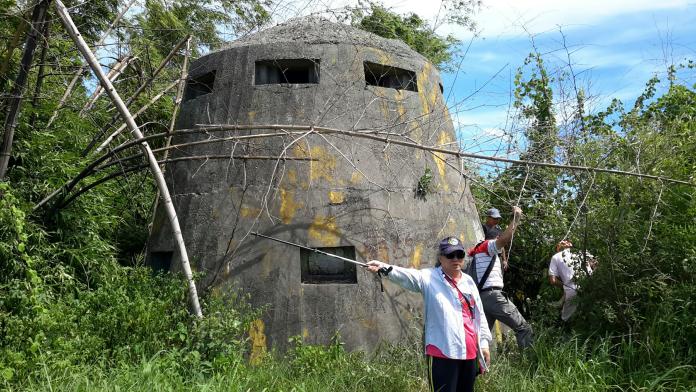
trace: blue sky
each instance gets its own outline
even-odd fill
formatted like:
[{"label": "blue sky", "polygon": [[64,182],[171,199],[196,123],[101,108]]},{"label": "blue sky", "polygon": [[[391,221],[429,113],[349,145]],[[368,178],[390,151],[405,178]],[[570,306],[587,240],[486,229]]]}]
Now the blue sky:
[{"label": "blue sky", "polygon": [[[579,85],[591,97],[589,110],[601,110],[614,98],[619,98],[628,108],[643,90],[645,83],[655,74],[664,75],[667,65],[689,59],[696,60],[696,0],[483,0],[483,6],[474,18],[478,25],[478,37],[457,26],[439,26],[436,31],[441,34],[452,34],[470,47],[457,72],[443,72],[442,77],[453,120],[460,133],[462,148],[468,152],[505,156],[517,153],[500,150],[502,134],[515,134],[508,117],[515,72],[532,48],[532,38],[539,51],[545,54],[549,66],[554,72],[568,62],[563,39],[571,55],[571,63]],[[402,14],[413,12],[431,21],[435,19],[442,2],[418,0],[382,0],[389,9]],[[357,4],[351,0],[318,1],[314,0],[294,0],[281,11],[286,14],[303,15]],[[696,80],[684,80],[692,86]]]},{"label": "blue sky", "polygon": [[[618,98],[627,106],[631,106],[652,75],[664,76],[668,64],[681,63],[686,59],[696,59],[696,3],[678,2],[656,6],[633,4],[606,11],[602,16],[585,12],[586,7],[599,6],[591,1],[577,9],[572,6],[578,3],[568,1],[553,5],[544,5],[540,2],[531,2],[526,10],[500,9],[504,2],[483,12],[479,37],[474,38],[458,73],[443,73],[444,84],[458,100],[450,98],[455,123],[461,131],[463,148],[488,153],[493,146],[479,143],[488,136],[502,135],[502,129],[509,129],[508,113],[514,74],[532,48],[532,40],[539,51],[544,54],[550,69],[570,71],[567,65],[569,52],[572,70],[582,88],[593,98],[591,110],[601,110],[614,98]],[[476,94],[459,105],[455,103],[479,90]],[[503,20],[485,24],[497,16]],[[457,34],[461,39],[472,40],[463,34]],[[684,80],[690,85],[696,81]],[[565,2],[567,9],[560,9]]]}]

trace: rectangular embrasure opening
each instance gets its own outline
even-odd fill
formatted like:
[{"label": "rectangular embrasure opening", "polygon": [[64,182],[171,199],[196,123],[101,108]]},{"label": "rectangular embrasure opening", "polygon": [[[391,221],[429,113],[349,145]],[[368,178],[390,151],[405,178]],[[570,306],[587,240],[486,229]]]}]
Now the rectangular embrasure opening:
[{"label": "rectangular embrasure opening", "polygon": [[164,273],[169,271],[171,267],[171,263],[173,255],[173,251],[160,251],[156,252],[150,252],[149,264],[154,272],[160,272]]},{"label": "rectangular embrasure opening", "polygon": [[417,92],[417,81],[415,72],[395,67],[364,61],[364,72],[366,85],[370,85],[389,88],[393,88],[399,90],[405,90]]},{"label": "rectangular embrasure opening", "polygon": [[[301,259],[301,279],[302,283],[318,284],[327,283],[336,283],[357,284],[357,269],[355,264],[305,249],[301,249],[300,257]],[[355,247],[351,246],[345,246],[343,247],[332,247],[316,248],[322,251],[344,257],[355,261]]]},{"label": "rectangular embrasure opening", "polygon": [[319,84],[320,71],[319,66],[321,62],[317,59],[273,59],[271,60],[259,60],[255,62],[255,85],[278,84]]},{"label": "rectangular embrasure opening", "polygon": [[184,97],[184,102],[210,93],[213,91],[216,71],[214,69],[213,71],[197,76],[188,79],[186,85]]}]

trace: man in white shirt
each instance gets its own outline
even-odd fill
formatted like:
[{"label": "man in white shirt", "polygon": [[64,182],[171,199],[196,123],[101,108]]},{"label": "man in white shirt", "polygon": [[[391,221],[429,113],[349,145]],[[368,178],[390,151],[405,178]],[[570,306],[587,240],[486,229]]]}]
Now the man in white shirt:
[{"label": "man in white shirt", "polygon": [[[561,317],[562,321],[568,321],[577,309],[577,305],[575,298],[577,295],[577,285],[574,278],[577,271],[581,271],[581,261],[579,256],[571,253],[572,243],[566,239],[559,242],[556,248],[557,253],[552,256],[549,266],[549,281],[552,285],[563,288],[564,293]],[[596,259],[588,253],[585,254],[588,261],[586,272],[589,276],[596,265]]]}]

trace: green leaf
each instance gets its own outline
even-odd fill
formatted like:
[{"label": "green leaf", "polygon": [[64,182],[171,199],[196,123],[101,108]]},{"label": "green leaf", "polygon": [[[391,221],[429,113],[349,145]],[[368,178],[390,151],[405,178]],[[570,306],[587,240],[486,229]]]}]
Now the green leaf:
[{"label": "green leaf", "polygon": [[3,368],[0,372],[2,374],[2,378],[7,381],[9,381],[13,379],[14,373],[13,369],[9,368]]}]

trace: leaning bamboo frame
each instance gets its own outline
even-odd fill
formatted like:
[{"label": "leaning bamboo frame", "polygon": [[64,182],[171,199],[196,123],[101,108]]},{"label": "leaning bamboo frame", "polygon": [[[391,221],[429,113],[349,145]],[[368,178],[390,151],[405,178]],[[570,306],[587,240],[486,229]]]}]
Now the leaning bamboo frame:
[{"label": "leaning bamboo frame", "polygon": [[[150,101],[144,105],[133,115],[134,119],[147,110],[150,106],[156,102],[168,92],[179,84],[179,80],[175,80],[157,95],[150,99]],[[119,128],[108,136],[95,150],[95,152],[99,153],[115,138],[128,126],[124,123],[119,126]]]},{"label": "leaning bamboo frame", "polygon": [[[137,60],[136,56],[128,55],[116,61],[116,62],[109,71],[106,76],[110,80],[112,84],[122,75],[131,63]],[[104,91],[101,85],[99,84],[79,113],[80,116],[82,117],[95,105],[99,98],[103,95]]]},{"label": "leaning bamboo frame", "polygon": [[[46,129],[50,127],[57,117],[60,110],[65,104],[69,98],[73,90],[83,73],[87,70],[88,66],[83,64],[75,73],[73,77],[67,86],[65,91],[58,103],[46,125]],[[96,51],[102,45],[119,22],[130,8],[138,0],[131,0],[119,13],[112,22],[107,30],[102,35],[98,42],[94,46]]]},{"label": "leaning bamboo frame", "polygon": [[[116,154],[135,146],[139,143],[175,135],[183,135],[231,131],[265,130],[270,132],[256,134],[215,138],[173,145],[152,150],[154,152],[159,152],[199,145],[231,141],[247,141],[255,139],[288,136],[304,134],[309,130],[318,135],[335,134],[369,139],[382,142],[386,144],[395,144],[439,154],[454,156],[460,159],[464,158],[507,163],[523,165],[529,167],[545,167],[562,170],[587,172],[592,173],[604,173],[642,178],[668,183],[678,184],[696,187],[696,184],[681,180],[613,169],[568,165],[520,160],[473,154],[431,146],[395,139],[395,134],[376,129],[369,129],[350,131],[324,127],[316,127],[301,125],[288,125],[272,124],[262,125],[199,125],[194,128],[177,130],[170,132],[163,132],[146,136],[142,140],[128,141],[110,150],[87,165],[79,174],[62,186],[51,193],[34,206],[33,211],[37,210],[59,195],[67,196],[81,180],[95,172],[120,163],[143,156],[139,154],[120,158]],[[388,135],[383,137],[377,135]]]},{"label": "leaning bamboo frame", "polygon": [[142,140],[143,136],[125,104],[111,83],[105,76],[98,61],[80,34],[64,4],[59,0],[55,0],[56,9],[67,31],[100,81],[107,93],[128,125],[135,140],[139,141],[143,153],[147,158],[149,165],[164,203],[164,207],[169,219],[173,235],[178,248],[182,268],[188,284],[189,298],[193,313],[199,318],[203,317],[194,280],[180,226],[166,182],[155,157],[147,142]]},{"label": "leaning bamboo frame", "polygon": [[[171,60],[184,44],[189,42],[192,36],[189,34],[177,43],[175,46],[161,62],[157,68],[153,72],[151,76],[142,84],[138,88],[125,102],[125,106],[128,107],[134,102],[145,89],[151,85],[159,74]],[[96,133],[86,148],[83,150],[82,155],[87,156],[106,131],[106,127],[97,133]],[[118,114],[115,114],[108,123],[107,127],[118,119]],[[125,124],[119,128],[118,132],[125,128]]]}]

